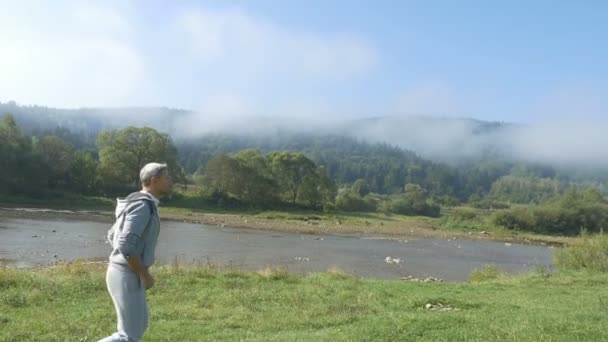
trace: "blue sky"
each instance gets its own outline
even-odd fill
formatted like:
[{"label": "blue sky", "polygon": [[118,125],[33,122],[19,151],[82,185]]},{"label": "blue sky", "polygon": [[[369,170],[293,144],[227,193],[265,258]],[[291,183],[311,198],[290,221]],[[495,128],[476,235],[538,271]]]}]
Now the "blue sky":
[{"label": "blue sky", "polygon": [[14,100],[20,103],[68,107],[95,106],[163,106],[187,108],[218,115],[273,115],[309,117],[358,117],[413,114],[472,117],[489,120],[532,122],[556,118],[603,118],[608,116],[608,1],[292,1],[112,1],[94,2],[72,1],[0,1],[3,10],[0,14],[0,101]]}]

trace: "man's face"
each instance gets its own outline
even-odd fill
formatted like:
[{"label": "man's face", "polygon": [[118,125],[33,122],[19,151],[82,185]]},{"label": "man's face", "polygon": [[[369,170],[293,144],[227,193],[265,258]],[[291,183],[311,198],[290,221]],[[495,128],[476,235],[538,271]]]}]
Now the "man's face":
[{"label": "man's face", "polygon": [[163,172],[160,176],[152,178],[152,184],[155,190],[161,193],[165,193],[165,194],[170,192],[173,184],[172,180],[168,173],[169,172]]}]

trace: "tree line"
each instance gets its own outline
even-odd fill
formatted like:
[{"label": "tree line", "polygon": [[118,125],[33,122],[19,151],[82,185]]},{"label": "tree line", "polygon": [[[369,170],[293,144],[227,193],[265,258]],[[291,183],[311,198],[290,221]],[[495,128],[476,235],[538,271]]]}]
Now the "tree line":
[{"label": "tree line", "polygon": [[278,136],[273,139],[247,136],[211,135],[195,139],[183,139],[176,142],[168,135],[147,127],[130,127],[105,131],[98,134],[94,147],[79,142],[79,138],[68,130],[60,128],[37,135],[27,135],[22,132],[11,115],[5,115],[0,121],[0,158],[4,175],[0,180],[0,193],[9,195],[46,196],[63,192],[70,192],[87,195],[116,196],[138,188],[138,170],[149,161],[166,161],[175,180],[185,186],[195,185],[201,201],[222,206],[271,207],[285,206],[309,208],[317,210],[376,211],[414,215],[437,216],[441,207],[467,203],[483,208],[506,208],[513,204],[542,204],[571,190],[591,188],[606,194],[606,176],[598,173],[572,173],[546,165],[490,159],[464,162],[458,165],[435,162],[420,157],[413,152],[385,144],[373,144],[338,135],[321,136],[301,135]]},{"label": "tree line", "polygon": [[185,180],[185,176],[177,161],[177,152],[169,136],[148,128],[137,128],[133,127],[100,133],[96,142],[96,150],[79,150],[56,135],[29,136],[22,133],[12,116],[8,114],[0,119],[0,157],[4,177],[0,177],[0,193],[10,195],[22,195],[36,197],[43,197],[64,192],[72,192],[81,194],[110,196],[138,188],[138,172],[145,163],[159,160],[167,163],[174,177],[179,181]]}]

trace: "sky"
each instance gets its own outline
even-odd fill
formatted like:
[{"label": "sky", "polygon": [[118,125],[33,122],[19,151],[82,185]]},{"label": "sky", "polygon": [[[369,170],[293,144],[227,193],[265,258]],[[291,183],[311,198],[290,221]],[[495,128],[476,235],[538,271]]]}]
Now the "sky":
[{"label": "sky", "polygon": [[282,0],[248,1],[133,1],[119,0],[97,1],[10,1],[0,0],[0,100],[67,108],[111,106],[160,106],[189,109],[214,115],[354,118],[383,116],[422,115],[475,118],[485,120],[532,123],[555,119],[608,119],[608,2],[599,0],[573,1],[467,1],[384,1],[326,0],[290,1]]}]

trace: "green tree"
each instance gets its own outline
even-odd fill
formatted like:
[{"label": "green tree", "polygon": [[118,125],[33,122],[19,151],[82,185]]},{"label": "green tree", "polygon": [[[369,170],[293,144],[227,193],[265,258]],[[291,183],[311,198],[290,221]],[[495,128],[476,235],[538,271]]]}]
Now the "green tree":
[{"label": "green tree", "polygon": [[390,212],[406,215],[414,215],[437,216],[439,215],[439,206],[429,203],[427,191],[418,184],[411,184],[407,183],[404,188],[404,193],[399,195],[394,195],[388,207]]},{"label": "green tree", "polygon": [[11,114],[5,114],[0,122],[0,160],[2,163],[2,177],[0,177],[0,192],[9,193],[26,193],[39,192],[46,182],[47,174],[44,169],[43,164],[39,158],[32,154],[32,147],[31,140],[22,134],[14,118]]},{"label": "green tree", "polygon": [[202,184],[210,193],[225,196],[231,194],[239,196],[241,192],[240,175],[241,177],[240,165],[238,161],[231,157],[225,154],[220,154],[209,161],[206,165],[202,179],[201,178]]},{"label": "green tree", "polygon": [[297,200],[300,190],[306,178],[314,173],[316,168],[315,164],[301,153],[287,152],[273,152],[268,155],[268,157],[271,162],[273,174],[278,181],[282,189],[286,192],[291,203],[295,204]]},{"label": "green tree", "polygon": [[82,151],[77,151],[74,155],[73,161],[69,176],[71,189],[75,191],[87,194],[95,192],[98,179],[97,176],[97,172],[98,162],[95,160],[90,152]]},{"label": "green tree", "polygon": [[68,175],[68,173],[72,167],[74,159],[74,148],[65,142],[60,138],[56,136],[45,136],[36,141],[34,147],[34,152],[38,154],[46,165],[50,172],[49,177],[49,184],[52,188],[60,184],[65,185]]},{"label": "green tree", "polygon": [[216,156],[207,163],[202,180],[202,184],[212,196],[219,200],[231,197],[235,198],[248,205],[258,207],[266,206],[276,200],[277,187],[273,179],[265,176],[261,173],[264,169],[265,159],[257,152],[250,150],[238,154],[236,158],[223,154]]},{"label": "green tree", "polygon": [[278,187],[273,175],[269,162],[259,150],[251,149],[243,150],[236,154],[235,159],[240,163],[240,174],[242,190],[241,195],[242,200],[252,206],[266,206],[277,200]]},{"label": "green tree", "polygon": [[319,167],[315,172],[305,177],[299,196],[301,200],[313,209],[318,209],[323,207],[327,208],[332,206],[337,192],[335,184],[327,175],[325,168]]},{"label": "green tree", "polygon": [[260,151],[256,149],[246,149],[240,151],[235,155],[235,159],[240,162],[240,164],[249,168],[250,169],[255,171],[258,175],[270,178],[272,177],[272,171],[268,161]]},{"label": "green tree", "polygon": [[351,190],[356,193],[363,197],[370,193],[370,189],[368,184],[366,180],[364,179],[359,179],[352,185]]},{"label": "green tree", "polygon": [[540,204],[563,191],[564,187],[558,180],[546,178],[528,177],[508,175],[500,178],[493,184],[490,193],[490,197],[497,200],[517,203],[530,204]]},{"label": "green tree", "polygon": [[167,164],[171,175],[176,183],[185,181],[183,170],[177,161],[177,151],[170,138],[167,134],[162,134],[151,128],[128,127],[124,129],[100,133],[97,140],[100,161],[99,168],[99,174],[105,186],[113,190],[136,189],[139,182],[139,171],[147,162],[162,162]]},{"label": "green tree", "polygon": [[348,188],[339,191],[336,197],[335,203],[336,209],[344,211],[363,212],[370,212],[376,210],[376,203],[368,198],[363,198]]}]

